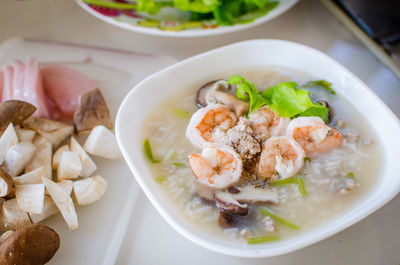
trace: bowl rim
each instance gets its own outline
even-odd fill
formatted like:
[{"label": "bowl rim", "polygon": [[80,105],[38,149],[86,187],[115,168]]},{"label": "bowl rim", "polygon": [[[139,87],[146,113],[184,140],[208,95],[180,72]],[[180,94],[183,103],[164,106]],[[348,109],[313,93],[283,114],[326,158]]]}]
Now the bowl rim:
[{"label": "bowl rim", "polygon": [[140,26],[132,25],[127,23],[119,22],[111,18],[101,14],[97,12],[91,8],[81,0],[77,0],[76,2],[79,6],[92,15],[97,18],[105,22],[126,30],[156,36],[166,37],[185,38],[189,38],[204,37],[220,35],[231,33],[247,29],[253,27],[257,26],[266,22],[272,20],[286,12],[299,2],[299,0],[289,0],[290,2],[283,8],[278,10],[280,12],[269,13],[257,19],[250,23],[244,24],[238,24],[230,26],[225,26],[214,29],[190,30],[186,30],[178,32],[162,30],[153,28],[148,28]]},{"label": "bowl rim", "polygon": [[[189,240],[199,245],[215,252],[238,257],[258,258],[282,255],[302,248],[313,244],[329,237],[341,231],[358,222],[374,212],[394,198],[400,191],[400,179],[393,188],[390,193],[386,193],[382,199],[367,209],[362,209],[356,216],[337,226],[327,227],[323,225],[287,240],[290,246],[286,248],[279,247],[273,248],[245,248],[226,246],[200,237],[196,234],[183,226],[182,223],[175,219],[159,201],[153,194],[151,187],[147,185],[145,180],[146,176],[137,169],[136,164],[127,151],[124,144],[120,133],[122,128],[121,118],[133,95],[143,87],[148,82],[159,75],[166,73],[172,70],[197,61],[199,58],[208,57],[228,49],[236,49],[261,43],[270,43],[274,42],[284,45],[292,45],[299,48],[308,50],[325,59],[328,59],[329,63],[349,75],[349,77],[358,83],[375,98],[377,104],[385,110],[387,115],[398,122],[394,124],[400,133],[400,121],[384,102],[362,81],[346,68],[327,55],[320,51],[305,45],[285,40],[265,39],[256,39],[239,42],[211,50],[189,58],[179,62],[151,75],[139,83],[130,91],[121,104],[116,120],[116,132],[117,140],[125,160],[142,189],[155,208],[171,226]],[[296,241],[308,236],[311,232],[314,234],[311,238],[303,240],[296,244],[291,242],[292,239]],[[332,223],[340,217],[336,217],[327,223]],[[345,213],[352,211],[349,208]]]}]

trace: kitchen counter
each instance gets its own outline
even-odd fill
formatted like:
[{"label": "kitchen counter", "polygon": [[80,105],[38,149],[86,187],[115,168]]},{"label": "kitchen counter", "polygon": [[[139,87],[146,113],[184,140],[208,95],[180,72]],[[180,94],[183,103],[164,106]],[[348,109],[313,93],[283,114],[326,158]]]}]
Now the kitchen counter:
[{"label": "kitchen counter", "polygon": [[[28,0],[24,1],[4,0],[0,2],[0,42],[10,38],[25,36],[33,38],[86,45],[91,45],[139,52],[169,55],[180,60],[207,50],[243,40],[265,38],[283,39],[302,43],[323,51],[345,66],[362,80],[400,117],[400,81],[384,66],[317,1],[309,0],[300,2],[292,9],[272,21],[248,30],[221,36],[191,39],[154,37],[127,31],[104,23],[88,14],[72,1],[58,0]],[[134,212],[117,260],[117,264],[172,264],[176,265],[183,264],[227,264],[231,265],[242,264],[267,264],[271,265],[286,264],[361,264],[365,265],[390,264],[400,264],[400,246],[400,195],[385,206],[367,218],[334,236],[301,250],[278,257],[262,259],[250,259],[229,257],[206,250],[192,243],[173,230],[154,209],[143,193],[140,193],[136,202]]]}]

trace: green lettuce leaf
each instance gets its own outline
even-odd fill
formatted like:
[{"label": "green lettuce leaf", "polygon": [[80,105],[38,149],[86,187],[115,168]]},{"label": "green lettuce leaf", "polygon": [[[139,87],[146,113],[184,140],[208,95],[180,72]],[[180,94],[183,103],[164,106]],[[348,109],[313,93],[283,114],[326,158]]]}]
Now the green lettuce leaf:
[{"label": "green lettuce leaf", "polygon": [[272,103],[268,107],[283,117],[292,117],[301,113],[305,111],[313,105],[309,97],[309,92],[306,90],[298,87],[297,83],[293,82],[285,82],[269,88],[261,94],[261,95]]},{"label": "green lettuce leaf", "polygon": [[303,87],[308,88],[320,88],[325,89],[332,94],[335,95],[336,93],[333,89],[331,83],[325,80],[314,80],[306,83]]},{"label": "green lettuce leaf", "polygon": [[173,0],[173,2],[174,6],[184,12],[193,11],[191,12],[204,13],[209,13],[211,12],[221,4],[219,0]]},{"label": "green lettuce leaf", "polygon": [[153,0],[137,0],[137,11],[142,12],[146,12],[150,14],[155,14],[159,12],[162,6],[162,4]]},{"label": "green lettuce leaf", "polygon": [[268,100],[261,96],[258,92],[255,86],[244,78],[240,76],[236,75],[229,78],[227,82],[230,85],[237,85],[237,97],[240,99],[244,100],[248,100],[250,105],[249,108],[249,114],[255,110],[269,103]]},{"label": "green lettuce leaf", "polygon": [[214,19],[215,18],[219,25],[233,25],[235,21],[235,20],[241,13],[241,0],[229,0],[227,1],[223,1],[223,3],[219,6],[213,10]]},{"label": "green lettuce leaf", "polygon": [[319,117],[323,119],[325,123],[328,123],[329,119],[328,120],[329,114],[329,109],[326,107],[322,105],[317,103],[313,103],[312,106],[303,112],[297,115],[298,116],[315,116]]}]

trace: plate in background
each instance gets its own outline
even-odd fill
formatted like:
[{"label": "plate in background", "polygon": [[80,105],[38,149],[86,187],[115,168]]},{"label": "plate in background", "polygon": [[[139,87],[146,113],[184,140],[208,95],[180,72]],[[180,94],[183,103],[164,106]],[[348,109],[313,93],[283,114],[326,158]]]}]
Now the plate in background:
[{"label": "plate in background", "polygon": [[218,26],[215,21],[205,20],[194,23],[185,23],[188,19],[184,13],[176,11],[174,8],[166,8],[155,16],[150,16],[143,13],[139,14],[131,11],[121,11],[105,8],[94,8],[80,0],[77,3],[85,10],[96,17],[110,24],[132,31],[153,35],[172,37],[201,37],[219,35],[246,29],[263,23],[273,19],[284,13],[296,4],[299,0],[279,0],[278,6],[263,16],[251,22],[229,26]]}]

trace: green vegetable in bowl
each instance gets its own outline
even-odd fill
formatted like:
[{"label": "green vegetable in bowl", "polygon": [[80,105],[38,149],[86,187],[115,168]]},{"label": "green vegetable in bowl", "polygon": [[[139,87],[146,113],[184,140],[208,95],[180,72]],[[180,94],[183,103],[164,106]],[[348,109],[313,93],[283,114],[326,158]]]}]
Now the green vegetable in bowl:
[{"label": "green vegetable in bowl", "polygon": [[86,3],[95,6],[124,10],[135,10],[153,15],[158,14],[163,7],[174,7],[183,12],[190,12],[190,21],[196,21],[210,19],[210,20],[215,19],[218,25],[231,25],[251,22],[260,17],[265,15],[278,6],[279,1],[275,0],[193,0],[140,0],[132,1],[132,3],[121,3],[104,0],[81,0]]},{"label": "green vegetable in bowl", "polygon": [[237,86],[237,96],[239,99],[249,101],[250,106],[249,110],[249,114],[265,105],[266,105],[280,116],[294,118],[300,116],[317,116],[322,118],[326,122],[328,121],[329,113],[329,109],[321,104],[312,102],[310,98],[310,92],[302,88],[295,82],[285,82],[269,88],[266,90],[260,93],[253,84],[241,76],[236,75],[228,78],[228,84]]}]

